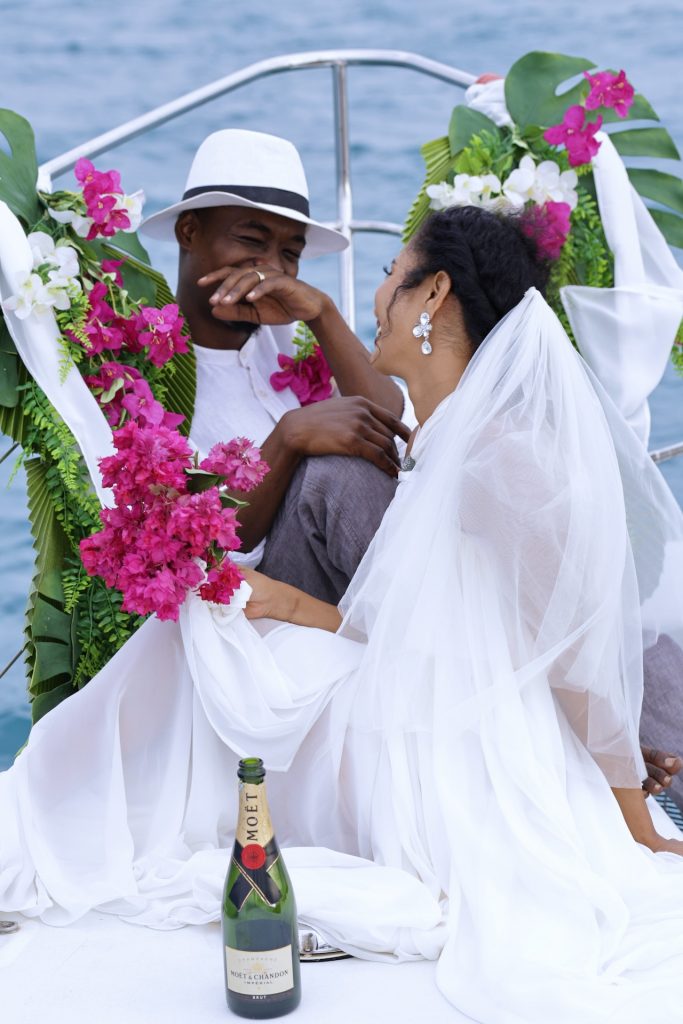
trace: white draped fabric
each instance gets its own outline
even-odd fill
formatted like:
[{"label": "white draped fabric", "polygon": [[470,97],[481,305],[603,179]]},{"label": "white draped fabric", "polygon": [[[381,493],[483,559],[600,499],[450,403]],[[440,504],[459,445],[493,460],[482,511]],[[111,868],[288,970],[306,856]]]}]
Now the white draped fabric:
[{"label": "white draped fabric", "polygon": [[561,298],[581,352],[622,414],[646,446],[650,435],[650,413],[647,399],[663,376],[683,314],[683,273],[642,199],[631,184],[620,156],[606,133],[600,131],[596,137],[601,146],[592,163],[600,215],[609,247],[614,257],[614,287],[610,289],[568,285],[561,290]]},{"label": "white draped fabric", "polygon": [[[98,459],[114,452],[110,427],[80,374],[74,369],[64,378],[62,371],[63,354],[59,345],[59,330],[54,314],[49,310],[41,314],[33,312],[27,324],[10,311],[3,311],[6,322],[24,364],[77,439],[99,499],[104,506],[113,504],[112,492],[103,487],[97,463]],[[0,201],[0,302],[9,299],[33,268],[31,249],[21,225],[4,202]]]},{"label": "white draped fabric", "polygon": [[[458,1010],[485,1024],[589,1024],[608,1021],[636,1024],[661,1013],[679,1019],[683,971],[683,860],[633,843],[607,783],[637,787],[643,770],[637,739],[642,667],[640,598],[663,607],[667,573],[645,574],[641,540],[659,557],[667,543],[680,579],[681,514],[665,502],[653,527],[645,522],[663,484],[605,396],[608,415],[553,313],[532,290],[481,346],[458,386],[423,426],[398,493],[346,596],[341,633],[245,620],[238,601],[226,611],[190,598],[177,625],[149,620],[96,678],[40,721],[14,766],[0,776],[0,907],[65,925],[95,906],[159,928],[214,920],[234,819],[234,771],[240,754],[259,754],[269,767],[269,794],[280,840],[289,851],[302,917],[344,947],[366,958],[438,958],[437,985]],[[635,554],[629,539],[616,446],[626,483]],[[22,329],[30,344],[30,317]]]}]

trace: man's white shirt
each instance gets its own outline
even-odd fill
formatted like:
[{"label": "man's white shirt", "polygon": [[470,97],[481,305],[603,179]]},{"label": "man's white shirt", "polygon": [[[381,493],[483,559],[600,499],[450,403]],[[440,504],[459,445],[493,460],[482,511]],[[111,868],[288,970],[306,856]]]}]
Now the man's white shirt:
[{"label": "man's white shirt", "polygon": [[[197,365],[197,387],[191,439],[203,457],[215,443],[231,441],[234,437],[247,437],[260,447],[286,412],[301,407],[290,387],[278,393],[269,382],[271,374],[279,370],[278,354],[294,355],[294,324],[272,327],[264,326],[254,333],[241,350],[218,350],[195,345],[194,349]],[[260,563],[266,541],[262,541],[250,553],[234,553],[234,560],[253,568]]]}]

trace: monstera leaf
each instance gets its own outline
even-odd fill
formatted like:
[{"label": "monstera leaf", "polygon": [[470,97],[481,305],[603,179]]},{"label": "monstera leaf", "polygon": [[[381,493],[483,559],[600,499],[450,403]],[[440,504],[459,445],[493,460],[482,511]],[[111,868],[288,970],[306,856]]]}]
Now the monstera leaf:
[{"label": "monstera leaf", "polygon": [[[520,129],[534,124],[545,128],[562,120],[564,113],[569,106],[581,103],[588,91],[588,85],[583,76],[583,71],[590,71],[596,67],[595,63],[585,58],[568,56],[563,54],[534,51],[525,55],[512,65],[505,78],[505,93],[507,110]],[[659,120],[655,111],[642,95],[636,94],[627,120]],[[613,110],[601,111],[604,123],[623,121]],[[580,82],[567,89],[567,83],[581,75]]]},{"label": "monstera leaf", "polygon": [[36,194],[36,183],[38,171],[33,130],[28,121],[13,111],[0,108],[0,132],[4,137],[10,149],[10,154],[0,149],[0,197],[23,223],[26,229],[30,229],[39,219],[42,211]]},{"label": "monstera leaf", "polygon": [[[531,126],[548,127],[561,121],[567,108],[583,101],[589,87],[582,74],[596,67],[595,63],[585,58],[535,51],[524,56],[511,67],[505,79],[506,104],[512,118],[521,130]],[[659,121],[658,116],[644,96],[636,94],[627,117],[622,119],[612,110],[600,111],[614,145],[620,155],[661,160],[680,160],[678,150],[668,131],[661,126],[641,125],[633,127],[632,122]],[[683,184],[679,177],[654,169],[640,167],[628,170],[632,183],[642,197],[669,209],[651,209],[652,214],[668,242],[679,247],[683,246],[683,209],[682,205]],[[577,84],[571,84],[578,76],[582,76]]]},{"label": "monstera leaf", "polygon": [[473,136],[484,132],[488,132],[496,136],[500,135],[500,129],[492,120],[485,115],[464,105],[456,105],[452,113],[449,128],[448,138],[451,154],[454,159],[469,144]]}]

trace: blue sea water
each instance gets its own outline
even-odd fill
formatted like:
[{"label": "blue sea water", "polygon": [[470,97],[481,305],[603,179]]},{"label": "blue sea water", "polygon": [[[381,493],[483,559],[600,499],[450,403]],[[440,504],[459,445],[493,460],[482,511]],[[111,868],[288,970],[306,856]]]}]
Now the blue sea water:
[{"label": "blue sea water", "polygon": [[[91,0],[0,0],[0,106],[18,111],[33,123],[41,161],[176,97],[269,56],[338,47],[408,50],[477,74],[487,71],[504,72],[517,57],[532,49],[556,50],[590,58],[599,67],[625,68],[631,80],[646,95],[679,144],[683,146],[683,116],[680,63],[682,18],[680,0],[665,0],[649,7],[629,0],[555,0],[520,0],[515,4],[494,0],[465,3],[458,0],[342,0],[328,6],[312,0],[253,4],[208,0],[196,5],[179,0],[120,0],[115,6]],[[266,79],[186,115],[98,159],[98,166],[120,168],[126,190],[146,189],[149,213],[178,199],[194,149],[206,134],[221,127],[248,127],[288,136],[300,148],[307,169],[314,213],[320,219],[334,218],[335,200],[331,72],[321,69]],[[444,133],[459,90],[403,70],[350,69],[351,129],[355,212],[357,217],[401,221],[422,179],[419,144]],[[0,615],[0,667],[18,650],[32,558],[21,471],[9,487],[12,458],[0,465]],[[8,764],[27,734],[29,717],[20,662],[0,682],[0,769]],[[372,296],[383,264],[396,252],[395,241],[371,235],[357,243],[358,331],[368,342],[372,335]],[[652,447],[683,439],[682,382],[670,368],[653,398]],[[309,281],[336,294],[336,268],[332,259],[303,268]],[[158,243],[149,246],[154,263],[174,282],[174,249]],[[679,501],[683,503],[683,458],[663,469]]]}]

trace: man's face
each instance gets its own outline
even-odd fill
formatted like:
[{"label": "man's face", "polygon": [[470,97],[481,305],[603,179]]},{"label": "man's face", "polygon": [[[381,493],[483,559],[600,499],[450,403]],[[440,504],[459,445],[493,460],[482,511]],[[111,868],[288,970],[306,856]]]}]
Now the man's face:
[{"label": "man's face", "polygon": [[[216,286],[199,289],[196,281],[205,274],[225,268],[268,266],[295,278],[298,273],[300,256],[305,244],[305,227],[301,223],[273,213],[243,207],[230,206],[188,211],[180,216],[176,225],[176,235],[181,249],[180,282],[185,297],[192,295],[201,313],[210,316],[211,308],[208,301]],[[250,332],[256,329],[254,324],[226,324]]]},{"label": "man's face", "polygon": [[185,234],[179,244],[184,247],[189,242],[194,257],[193,262],[202,270],[197,276],[226,267],[258,266],[267,265],[293,277],[297,276],[300,257],[305,244],[305,228],[301,223],[273,213],[241,207],[219,207],[193,211],[188,215],[196,220],[190,240]]}]

